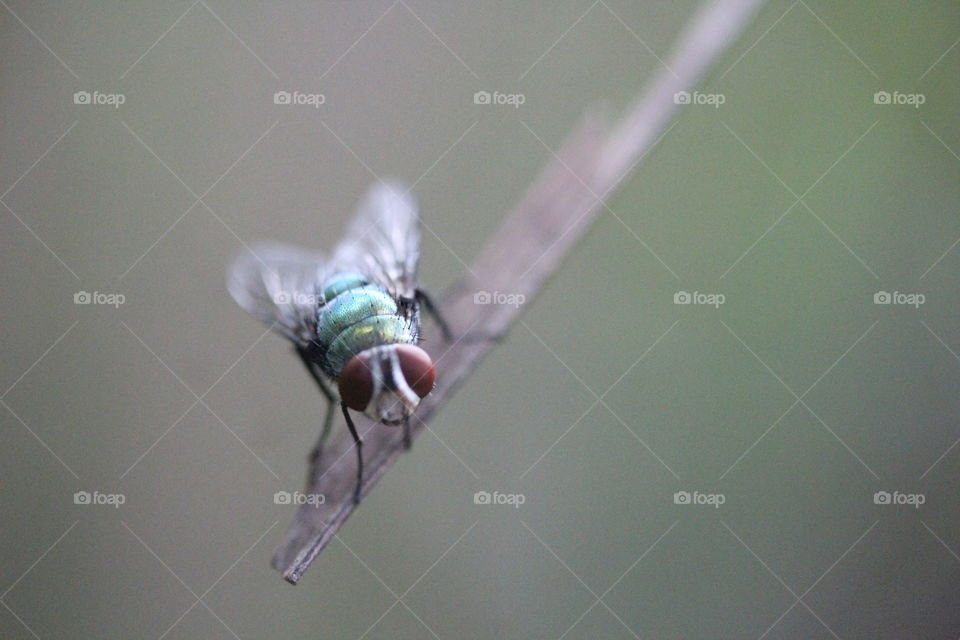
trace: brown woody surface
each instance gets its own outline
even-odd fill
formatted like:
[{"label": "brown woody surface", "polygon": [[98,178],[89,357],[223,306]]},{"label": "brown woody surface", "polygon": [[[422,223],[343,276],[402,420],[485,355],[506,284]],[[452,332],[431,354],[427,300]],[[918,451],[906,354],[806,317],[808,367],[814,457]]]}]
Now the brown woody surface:
[{"label": "brown woody surface", "polygon": [[[603,203],[665,132],[677,107],[673,99],[674,92],[691,90],[716,59],[739,34],[758,6],[761,0],[721,0],[700,10],[680,39],[666,65],[614,129],[607,129],[589,114],[544,169],[518,205],[509,213],[464,276],[439,303],[440,311],[457,333],[496,335],[505,333],[521,312],[517,305],[475,304],[473,294],[480,290],[522,294],[529,302],[561,264],[565,255],[604,208]],[[273,556],[273,565],[294,585],[355,509],[352,499],[356,474],[354,445],[346,428],[337,428],[328,440],[322,455],[310,469],[306,492],[324,494],[324,505],[301,505],[286,537]],[[425,345],[437,364],[437,387],[423,401],[411,423],[414,438],[496,343],[489,341],[462,341],[451,345],[438,340]],[[355,412],[353,418],[364,439],[365,476],[361,493],[366,496],[403,451],[402,430],[375,424]]]}]

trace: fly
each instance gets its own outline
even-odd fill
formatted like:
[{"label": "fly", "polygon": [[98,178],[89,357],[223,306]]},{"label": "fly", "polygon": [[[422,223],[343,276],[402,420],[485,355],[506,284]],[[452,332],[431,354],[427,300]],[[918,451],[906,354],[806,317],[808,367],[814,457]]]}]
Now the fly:
[{"label": "fly", "polygon": [[359,502],[363,478],[362,442],[348,410],[360,411],[376,422],[403,426],[405,446],[410,447],[410,417],[435,384],[435,367],[429,355],[421,347],[420,308],[434,315],[446,339],[452,334],[417,281],[421,234],[416,205],[406,189],[398,183],[381,183],[369,189],[342,241],[329,257],[286,244],[259,244],[233,262],[228,275],[228,289],[237,303],[291,341],[297,353],[328,402],[321,433],[310,459],[317,460],[332,424],[335,405],[339,405],[354,441],[357,457],[357,480],[353,501]]}]

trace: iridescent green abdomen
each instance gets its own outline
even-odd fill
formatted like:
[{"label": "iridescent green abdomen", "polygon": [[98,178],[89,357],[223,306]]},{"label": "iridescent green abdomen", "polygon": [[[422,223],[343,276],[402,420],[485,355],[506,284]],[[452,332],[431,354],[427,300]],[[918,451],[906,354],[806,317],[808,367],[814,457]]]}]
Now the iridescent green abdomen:
[{"label": "iridescent green abdomen", "polygon": [[327,375],[336,379],[349,359],[360,352],[375,346],[397,343],[417,343],[416,330],[413,318],[407,318],[400,310],[396,301],[384,287],[369,282],[357,274],[339,274],[325,283],[324,292],[324,303],[318,309],[317,333],[316,341],[322,355],[319,364]]},{"label": "iridescent green abdomen", "polygon": [[369,280],[365,277],[359,274],[353,273],[342,273],[336,275],[325,283],[325,288],[323,292],[323,299],[327,302],[331,301],[341,293],[351,289],[369,284]]},{"label": "iridescent green abdomen", "polygon": [[317,329],[317,340],[323,345],[329,346],[347,328],[369,317],[397,314],[398,308],[393,298],[379,286],[364,284],[341,292],[331,299],[327,299],[325,305],[319,309]]}]

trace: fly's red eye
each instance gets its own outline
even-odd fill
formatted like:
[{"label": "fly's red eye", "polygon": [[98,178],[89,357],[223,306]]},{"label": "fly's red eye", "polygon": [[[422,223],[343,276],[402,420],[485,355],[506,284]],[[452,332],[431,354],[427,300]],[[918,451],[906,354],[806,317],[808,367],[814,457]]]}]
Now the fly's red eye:
[{"label": "fly's red eye", "polygon": [[343,403],[353,410],[361,412],[365,411],[371,399],[373,392],[373,380],[367,356],[361,354],[351,358],[341,371],[338,386],[340,397]]},{"label": "fly's red eye", "polygon": [[396,346],[396,351],[402,373],[408,385],[419,397],[423,398],[433,390],[435,379],[435,372],[434,365],[429,355],[422,348],[412,345],[404,344]]}]

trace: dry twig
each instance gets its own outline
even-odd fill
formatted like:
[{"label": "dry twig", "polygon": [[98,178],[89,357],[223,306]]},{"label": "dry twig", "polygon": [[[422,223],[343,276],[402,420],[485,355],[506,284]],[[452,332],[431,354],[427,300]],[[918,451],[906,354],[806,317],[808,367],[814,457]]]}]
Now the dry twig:
[{"label": "dry twig", "polygon": [[[643,95],[628,110],[625,117],[609,132],[593,117],[587,116],[485,246],[467,274],[440,303],[440,311],[454,329],[502,335],[520,313],[514,305],[474,305],[473,294],[478,291],[509,291],[532,299],[602,209],[606,200],[662,135],[677,108],[673,93],[690,90],[747,24],[761,0],[718,0],[700,10],[680,39],[666,65]],[[276,550],[272,564],[294,585],[356,507],[352,500],[356,470],[352,439],[344,428],[333,434],[310,472],[306,492],[324,494],[324,505],[302,505],[281,546]],[[438,341],[432,345],[431,355],[437,363],[437,387],[421,404],[411,423],[414,437],[463,382],[494,342],[460,342],[450,345]],[[375,424],[358,415],[357,425],[364,438],[364,454],[367,473],[361,490],[366,496],[403,450],[402,430]]]}]

